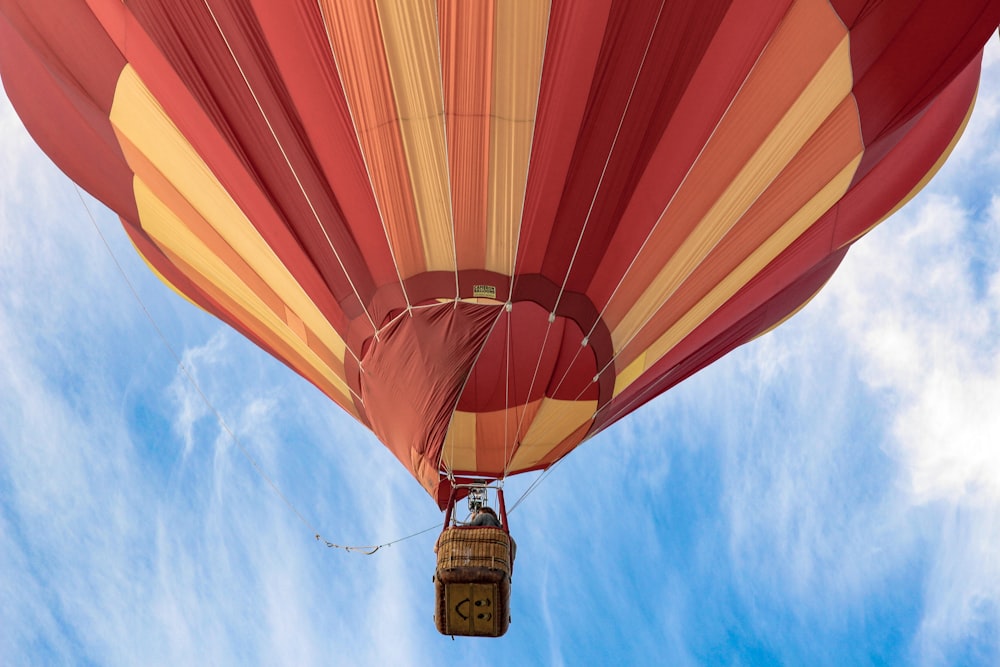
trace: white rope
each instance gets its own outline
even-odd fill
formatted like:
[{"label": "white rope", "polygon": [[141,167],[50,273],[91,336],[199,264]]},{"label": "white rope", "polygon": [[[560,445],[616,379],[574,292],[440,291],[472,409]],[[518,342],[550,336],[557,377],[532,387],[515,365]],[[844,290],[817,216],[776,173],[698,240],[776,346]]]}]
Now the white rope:
[{"label": "white rope", "polygon": [[[351,103],[351,99],[344,86],[344,80],[333,42],[332,36],[326,26],[330,23],[324,9],[322,0],[317,0],[317,5],[324,23],[324,27],[330,52],[338,77],[343,95],[346,102],[357,142],[380,221],[397,278],[408,310],[412,307],[405,286],[386,223],[380,200],[378,191],[373,182],[371,170],[361,139],[357,121]],[[372,322],[373,329],[378,330],[377,326]]]},{"label": "white rope", "polygon": [[568,267],[555,303],[552,309],[553,314],[557,310],[570,276],[592,214],[609,165],[626,118],[649,52],[666,0],[663,0],[649,35],[642,58],[636,71],[630,91],[623,110],[611,145],[603,165],[600,177],[595,189]]},{"label": "white rope", "polygon": [[520,245],[528,187],[528,181],[531,171],[531,159],[533,152],[534,140],[538,117],[538,112],[543,74],[545,70],[545,58],[547,54],[548,37],[551,20],[551,2],[549,2],[546,20],[546,28],[535,98],[535,110],[533,116],[533,128],[528,148],[528,163],[525,169],[525,185],[522,197],[520,214],[518,218],[517,231],[514,237],[515,244],[511,258],[510,275],[510,286],[508,296],[508,300],[512,299],[517,276],[516,269]]},{"label": "white rope", "polygon": [[445,162],[447,177],[448,192],[447,203],[449,215],[451,222],[451,234],[454,268],[456,309],[460,294],[457,241],[457,234],[453,201],[451,170],[448,139],[448,129],[445,94],[443,58],[440,48],[441,35],[439,5],[435,4],[435,17],[436,33],[439,38],[437,41],[439,82],[441,93],[441,117],[442,129],[445,152]]},{"label": "white rope", "polygon": [[418,536],[436,528],[437,524],[415,533],[388,542],[367,546],[350,546],[337,544],[324,539],[314,526],[297,508],[251,454],[242,441],[228,424],[221,413],[203,390],[197,380],[184,363],[180,355],[169,341],[122,266],[82,195],[79,186],[74,185],[75,192],[94,229],[127,288],[152,327],[163,346],[174,360],[178,369],[216,420],[219,426],[253,469],[267,484],[274,493],[313,535],[317,541],[322,541],[328,548],[336,548],[351,552],[360,552],[370,556],[380,549]]},{"label": "white rope", "polygon": [[[647,246],[671,206],[689,178],[708,146],[719,130],[728,113],[746,85],[773,39],[773,34],[758,55],[711,131],[695,158],[690,164],[682,179],[661,211],[654,224],[635,253],[583,340],[588,341],[593,334],[630,273],[635,266],[639,257]],[[673,293],[670,293],[628,340],[596,374],[594,381],[610,367],[617,358],[634,339]],[[573,360],[568,366],[557,386],[561,387],[580,354],[579,349]],[[702,264],[700,262],[689,271],[682,282]],[[577,400],[585,393],[586,387],[577,396]],[[762,191],[757,198],[761,197]]]},{"label": "white rope", "polygon": [[[501,480],[505,480],[509,472],[509,466],[513,457],[515,443],[510,442],[511,437],[508,430],[510,402],[511,359],[512,331],[512,304],[509,300],[505,306],[505,310],[507,314],[505,350],[505,386],[504,427],[504,468]],[[515,439],[518,435],[519,431],[514,434]],[[511,446],[508,454],[508,444]]]},{"label": "white rope", "polygon": [[[675,190],[666,204],[604,306],[590,331],[591,334],[618,293],[628,274],[635,265],[639,256],[663,220],[666,214],[726,118],[733,105],[746,85],[774,38],[773,34],[761,50],[712,130],[708,138],[704,143],[695,159],[690,164],[681,182]],[[662,307],[677,291],[684,282],[701,266],[725,235],[722,235],[704,254],[676,283],[676,287],[663,297],[658,307],[652,311],[612,357],[597,373],[595,380],[606,371],[639,335],[647,324],[653,319]],[[751,209],[780,175],[780,171],[776,171],[771,178],[735,218],[738,221]]]},{"label": "white rope", "polygon": [[[450,432],[454,420],[454,416],[466,388],[475,370],[477,363],[505,309],[498,306],[498,312],[491,325],[489,331],[484,338],[464,379],[451,410],[448,425],[445,431],[446,434]],[[445,449],[442,445],[438,460],[438,467],[440,471],[444,459]],[[445,462],[445,469],[450,479],[452,474],[451,465]],[[450,453],[454,454],[454,438],[452,441]],[[449,304],[438,304],[439,306]]]}]

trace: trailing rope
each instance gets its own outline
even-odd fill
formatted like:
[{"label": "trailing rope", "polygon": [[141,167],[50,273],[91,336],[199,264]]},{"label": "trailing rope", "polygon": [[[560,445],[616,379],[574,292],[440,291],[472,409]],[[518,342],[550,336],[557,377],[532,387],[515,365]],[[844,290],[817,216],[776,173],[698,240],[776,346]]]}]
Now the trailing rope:
[{"label": "trailing rope", "polygon": [[376,545],[366,546],[348,546],[336,544],[324,539],[318,534],[315,535],[316,540],[321,541],[329,548],[333,548],[342,549],[349,552],[359,552],[367,555],[371,555],[384,547],[389,547],[395,544],[429,532],[438,528],[440,523],[435,524],[415,533],[397,539],[389,542]]},{"label": "trailing rope", "polygon": [[90,208],[83,197],[79,187],[74,184],[76,194],[90,221],[123,280],[162,343],[176,362],[181,372],[216,419],[219,425],[258,474],[271,488],[274,492],[315,537],[316,541],[321,541],[329,548],[334,548],[371,555],[381,549],[426,533],[437,527],[437,523],[423,530],[382,544],[367,546],[354,546],[342,545],[326,540],[285,495],[249,452],[236,434],[228,425],[218,410],[204,392],[162,330],[157,323],[122,266],[97,222]]}]

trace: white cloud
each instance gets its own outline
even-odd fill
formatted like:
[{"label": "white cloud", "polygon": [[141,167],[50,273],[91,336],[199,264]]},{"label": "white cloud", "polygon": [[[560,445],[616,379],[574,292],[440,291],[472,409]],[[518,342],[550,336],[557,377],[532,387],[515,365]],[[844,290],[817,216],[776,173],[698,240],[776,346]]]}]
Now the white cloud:
[{"label": "white cloud", "polygon": [[[979,106],[957,156],[925,194],[854,247],[830,292],[830,310],[836,313],[867,386],[882,396],[890,431],[883,446],[898,463],[901,478],[900,499],[909,506],[903,527],[914,535],[930,533],[930,571],[926,582],[923,618],[914,652],[932,663],[946,661],[949,654],[979,644],[993,645],[1000,622],[1000,415],[1000,207],[1000,104],[1000,50],[993,44]],[[944,193],[950,184],[965,181],[979,188],[961,201]]]},{"label": "white cloud", "polygon": [[[958,204],[943,194],[923,198],[859,244],[825,293],[786,326],[698,376],[580,449],[512,516],[521,559],[515,570],[513,622],[508,637],[492,644],[436,637],[431,620],[432,533],[365,557],[326,549],[258,476],[189,384],[137,309],[68,187],[40,157],[5,104],[0,107],[0,155],[0,350],[0,571],[15,575],[0,577],[0,663],[17,664],[44,654],[51,662],[117,664],[439,663],[441,659],[573,662],[580,656],[614,658],[620,644],[639,654],[706,660],[705,644],[740,632],[775,652],[797,641],[805,652],[894,604],[892,588],[901,577],[916,579],[914,656],[941,663],[975,639],[994,647],[1000,591],[1000,467],[996,456],[1000,279],[1000,196]],[[386,449],[309,387],[228,330],[175,299],[143,270],[119,230],[110,241],[192,374],[249,452],[312,526],[337,543],[379,543],[438,523],[439,513]],[[941,188],[1000,183],[996,133],[999,86],[995,72]],[[54,278],[73,264],[72,290]]]}]

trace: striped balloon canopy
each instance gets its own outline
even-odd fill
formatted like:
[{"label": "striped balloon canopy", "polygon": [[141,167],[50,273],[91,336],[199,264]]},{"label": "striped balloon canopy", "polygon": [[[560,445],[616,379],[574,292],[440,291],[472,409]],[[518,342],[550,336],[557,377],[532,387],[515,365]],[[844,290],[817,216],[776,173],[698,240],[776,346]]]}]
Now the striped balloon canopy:
[{"label": "striped balloon canopy", "polygon": [[999,0],[585,0],[1,0],[0,71],[9,96],[35,140],[70,177],[118,213],[138,252],[165,283],[278,358],[372,431],[440,504],[457,478],[496,478],[549,467],[584,441],[721,356],[779,324],[807,302],[831,276],[851,244],[913,196],[944,161],[972,111],[983,47],[1000,20]]}]

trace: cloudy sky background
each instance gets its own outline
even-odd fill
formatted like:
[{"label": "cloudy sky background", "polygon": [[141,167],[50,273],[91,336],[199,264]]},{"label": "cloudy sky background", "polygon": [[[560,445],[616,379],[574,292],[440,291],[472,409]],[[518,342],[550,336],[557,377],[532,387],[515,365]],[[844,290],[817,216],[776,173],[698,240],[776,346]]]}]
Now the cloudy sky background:
[{"label": "cloudy sky background", "polygon": [[[79,193],[34,147],[5,98],[0,105],[0,665],[363,664],[516,663],[827,664],[893,663],[971,665],[1000,664],[1000,41],[990,43],[978,106],[964,138],[938,178],[911,204],[856,245],[823,293],[781,329],[742,348],[583,446],[547,476],[510,516],[518,546],[509,634],[498,640],[449,639],[436,634],[432,619],[433,530],[368,556],[327,548],[313,539],[313,529],[340,545],[387,543],[441,522],[432,501],[374,438],[298,377],[158,283],[131,249],[114,215]],[[91,222],[91,215],[156,324],[150,323]],[[243,446],[301,514],[301,521],[240,452]],[[526,490],[532,477],[507,482],[508,506]]]}]

